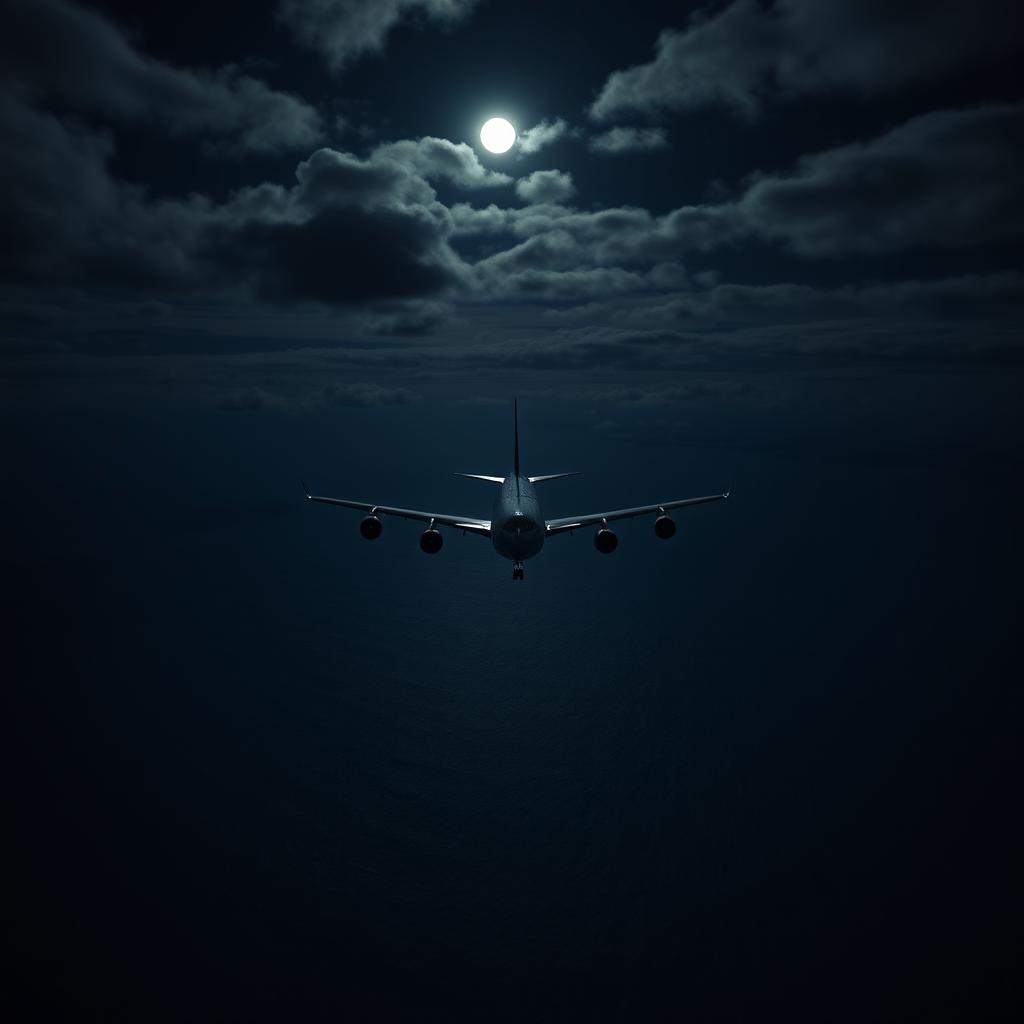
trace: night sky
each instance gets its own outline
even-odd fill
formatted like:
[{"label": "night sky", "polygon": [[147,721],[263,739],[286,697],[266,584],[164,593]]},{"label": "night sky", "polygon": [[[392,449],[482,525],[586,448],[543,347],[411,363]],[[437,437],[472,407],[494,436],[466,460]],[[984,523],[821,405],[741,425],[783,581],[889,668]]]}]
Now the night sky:
[{"label": "night sky", "polygon": [[[248,1021],[397,1019],[848,1022],[1022,1019],[1022,893],[1020,621],[1024,508],[1024,90],[1021,16],[1005,0],[748,0],[612,5],[491,0],[232,0],[217,4],[0,0],[0,445],[9,943],[5,1019]],[[519,584],[486,539],[448,532],[440,555],[420,553],[417,524],[389,520],[373,545],[359,538],[359,513],[306,503],[299,478],[321,494],[488,518],[493,488],[455,475],[510,470],[513,397],[518,397],[524,472],[581,474],[538,486],[549,518],[732,490],[730,500],[679,512],[676,538],[658,541],[648,519],[622,524],[614,555],[596,553],[589,530],[550,539]],[[495,114],[515,124],[518,141],[502,156],[481,147],[479,127]]]}]

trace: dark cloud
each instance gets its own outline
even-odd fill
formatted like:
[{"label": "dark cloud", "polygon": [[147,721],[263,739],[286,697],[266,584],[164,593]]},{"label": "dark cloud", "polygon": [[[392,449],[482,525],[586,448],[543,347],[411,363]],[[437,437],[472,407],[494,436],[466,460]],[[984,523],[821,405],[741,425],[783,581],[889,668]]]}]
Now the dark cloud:
[{"label": "dark cloud", "polygon": [[747,111],[753,109],[761,69],[777,45],[775,18],[764,14],[756,0],[739,0],[714,15],[698,11],[687,30],[666,30],[658,37],[655,58],[652,62],[612,73],[589,110],[595,120],[606,121],[636,113],[650,114],[697,107],[716,101]]},{"label": "dark cloud", "polygon": [[408,404],[414,397],[412,392],[404,388],[391,388],[372,383],[359,382],[351,384],[343,384],[331,383],[325,386],[322,393],[325,402],[332,405],[355,407],[373,407]]},{"label": "dark cloud", "polygon": [[[906,359],[1013,348],[1007,327],[1020,312],[1020,272],[971,273],[994,262],[970,259],[981,248],[1019,242],[1024,225],[1016,195],[1022,164],[1024,104],[1007,104],[923,114],[858,143],[839,145],[750,175],[706,201],[680,205],[680,190],[639,195],[645,206],[591,204],[590,180],[559,170],[538,170],[518,180],[486,168],[470,146],[431,136],[365,144],[359,152],[309,147],[290,178],[237,174],[241,165],[215,165],[234,178],[210,179],[210,193],[160,197],[117,176],[144,167],[135,154],[119,159],[138,139],[138,129],[119,135],[123,123],[162,122],[179,103],[184,113],[167,131],[254,150],[265,146],[252,132],[267,128],[266,148],[290,144],[274,113],[233,69],[206,75],[149,59],[100,16],[57,0],[45,0],[18,25],[20,51],[2,64],[10,88],[0,91],[0,272],[8,298],[3,337],[12,359],[55,361],[69,354],[83,362],[232,358],[288,349],[294,368],[222,375],[218,392],[226,409],[262,409],[403,401],[408,393],[375,385],[325,384],[324,366],[350,374],[443,373],[446,368],[643,370],[653,374],[743,361],[853,358],[871,351]],[[794,2],[772,10],[736,2],[708,19],[732,41],[743,34],[730,17],[762,29],[796,15]],[[663,129],[618,124],[589,140],[592,152],[614,153],[665,146]],[[890,254],[933,254],[942,248],[945,278],[933,280],[908,261],[904,281],[885,280]],[[383,33],[413,6],[321,5],[319,10],[368,18]],[[521,137],[520,153],[534,153],[575,131],[560,119],[540,122]],[[81,27],[86,71],[74,67],[68,25]],[[47,56],[41,32],[55,12],[67,12]],[[843,281],[841,259],[856,257],[856,283],[822,285],[808,282]],[[761,95],[756,61],[750,77],[736,95]],[[654,402],[623,385],[621,402]],[[768,30],[750,35],[749,52],[759,53]]]},{"label": "dark cloud", "polygon": [[182,201],[147,202],[142,190],[113,181],[106,168],[114,147],[112,139],[28,106],[15,96],[0,94],[0,137],[6,157],[0,167],[0,275],[8,282],[43,282],[49,285],[114,283],[127,287],[171,286],[188,279],[190,264],[187,250],[196,233],[196,227],[208,213],[209,204],[196,196]]},{"label": "dark cloud", "polygon": [[594,152],[610,154],[638,151],[649,151],[666,148],[668,144],[664,128],[643,128],[631,126],[617,126],[590,139],[589,148]]},{"label": "dark cloud", "polygon": [[[48,271],[60,271],[60,264],[66,260],[66,237],[76,233],[68,222],[88,216],[86,211],[116,206],[116,190],[105,171],[105,163],[112,150],[111,138],[68,129],[53,116],[33,109],[8,94],[0,93],[0,132],[5,156],[0,168],[0,265],[5,282],[45,276]],[[43,237],[50,239],[49,249],[40,243]]]},{"label": "dark cloud", "polygon": [[594,247],[570,231],[556,227],[530,236],[524,241],[480,261],[473,267],[479,294],[539,299],[552,298],[578,298],[583,296],[646,290],[653,286],[649,276],[642,272],[621,266],[601,265],[595,259]]},{"label": "dark cloud", "polygon": [[1017,199],[1017,184],[1024,174],[1024,103],[935,112],[916,117],[876,138],[804,156],[790,172],[753,174],[736,200],[681,207],[659,216],[637,207],[610,208],[594,212],[580,211],[550,201],[519,210],[455,208],[452,212],[456,234],[507,234],[527,240],[546,238],[548,242],[514,250],[519,260],[527,253],[549,256],[556,249],[580,265],[631,266],[678,260],[693,252],[707,252],[750,238],[784,245],[803,257],[882,254],[913,249],[964,249],[1019,240],[1024,234],[1024,213]]},{"label": "dark cloud", "polygon": [[225,411],[240,412],[249,412],[288,408],[289,403],[280,397],[262,388],[251,386],[233,390],[222,396],[217,405]]},{"label": "dark cloud", "polygon": [[[13,96],[0,100],[0,129],[10,155],[0,171],[4,272],[8,280],[116,284],[123,288],[219,289],[276,302],[309,301],[352,307],[414,299],[510,297],[540,301],[692,288],[683,264],[689,254],[709,252],[751,238],[782,245],[805,257],[964,247],[1018,239],[1024,230],[1014,184],[1021,176],[1024,105],[937,112],[912,119],[878,138],[804,157],[789,173],[755,175],[735,200],[677,208],[659,216],[637,206],[585,211],[565,205],[573,185],[570,175],[554,170],[534,172],[515,186],[526,207],[443,205],[430,181],[467,189],[508,185],[510,178],[486,170],[468,146],[430,137],[383,144],[364,157],[322,148],[298,165],[291,188],[269,182],[239,190],[219,204],[203,197],[155,201],[110,177],[112,140],[33,108]],[[439,322],[436,315],[393,311],[365,322],[371,333],[425,333]],[[458,239],[473,239],[475,267],[451,247]],[[709,299],[686,295],[679,302],[713,309]]]},{"label": "dark cloud", "polygon": [[698,10],[685,29],[667,29],[658,39],[654,61],[611,74],[589,112],[603,122],[629,114],[689,110],[716,103],[748,115],[756,112],[766,97],[830,93],[877,96],[1011,53],[1019,47],[1020,19],[1013,6],[998,0],[978,0],[970,5],[957,0],[935,0],[893,4],[880,0],[836,0],[825,5],[817,0],[781,0],[768,6],[755,0],[735,0],[723,7]]},{"label": "dark cloud", "polygon": [[454,143],[446,139],[427,136],[414,141],[405,140],[380,146],[373,152],[372,159],[375,164],[395,164],[405,173],[412,172],[429,180],[446,179],[454,185],[464,189],[472,189],[510,184],[512,180],[508,175],[486,169],[480,162],[474,150],[465,143]]},{"label": "dark cloud", "polygon": [[957,320],[965,318],[982,322],[1019,317],[1024,310],[1024,272],[1012,270],[979,274],[968,274],[928,281],[910,280],[871,285],[860,289],[859,299],[863,304],[880,308],[902,308],[940,320]]},{"label": "dark cloud", "polygon": [[479,211],[459,205],[451,210],[456,235],[505,234],[534,243],[528,247],[522,243],[494,256],[494,260],[523,262],[526,257],[542,256],[548,261],[556,252],[563,267],[597,266],[648,267],[667,262],[675,264],[680,256],[693,251],[705,251],[742,237],[744,233],[735,205],[685,206],[659,217],[640,207],[614,207],[596,211],[582,211],[554,203],[540,203],[515,210],[503,210],[493,205]]},{"label": "dark cloud", "polygon": [[683,322],[690,328],[702,323],[718,326],[732,321],[736,325],[854,320],[880,316],[900,321],[908,319],[944,322],[967,318],[981,324],[994,323],[1017,317],[1024,308],[1024,274],[1017,271],[1001,271],[985,274],[969,274],[926,280],[908,280],[824,288],[790,282],[759,285],[724,283],[678,292],[665,300],[620,312],[620,320],[662,325]]},{"label": "dark cloud", "polygon": [[362,329],[370,334],[409,337],[430,335],[435,333],[451,319],[451,305],[432,301],[405,301],[396,308],[375,308],[365,313],[361,320]]},{"label": "dark cloud", "polygon": [[12,0],[0,42],[0,73],[7,89],[14,90],[35,104],[56,101],[68,108],[115,122],[154,124],[172,135],[192,135],[214,140],[221,151],[265,152],[311,147],[322,134],[319,114],[309,105],[293,95],[275,90],[231,65],[212,72],[177,68],[146,55],[135,47],[116,26],[97,13],[65,0]]},{"label": "dark cloud", "polygon": [[789,175],[757,175],[735,207],[742,228],[767,239],[782,241],[804,256],[889,252],[916,247],[958,248],[1021,238],[1024,233],[1024,216],[1017,183],[1024,178],[1024,104],[933,112],[916,118],[869,142],[848,145],[803,158]]},{"label": "dark cloud", "polygon": [[[369,207],[377,205],[434,205],[435,210],[441,209],[427,180],[445,180],[466,190],[510,184],[512,180],[509,176],[485,169],[470,146],[432,137],[380,145],[366,158],[326,148],[319,150],[298,165],[296,172],[299,187],[294,197],[308,209],[316,209],[326,204],[345,203]],[[262,186],[262,192],[267,195],[274,186]],[[255,195],[254,190],[248,190],[242,194]]]},{"label": "dark cloud", "polygon": [[[231,388],[216,398],[216,405],[223,410],[233,412],[251,412],[282,411],[294,413],[311,412],[327,406],[354,408],[372,408],[407,404],[417,397],[409,390],[401,387],[389,387],[367,382],[344,383],[332,382],[322,386],[310,388],[307,380],[301,378],[286,387],[279,384],[274,391],[265,384]],[[265,370],[259,369],[260,374],[266,375]]]},{"label": "dark cloud", "polygon": [[477,208],[467,203],[454,203],[449,210],[456,236],[472,237],[482,235],[494,235],[510,232],[516,210],[502,208],[493,203],[484,208]]},{"label": "dark cloud", "polygon": [[438,202],[424,174],[476,186],[494,183],[494,176],[482,168],[468,147],[430,138],[381,146],[367,160],[331,150],[320,150],[297,167],[297,185],[290,190],[269,186],[239,194],[219,212],[205,235],[199,256],[212,263],[226,282],[233,278],[250,283],[261,296],[277,301],[306,300],[344,304],[365,304],[384,299],[415,298],[438,294],[467,280],[467,269],[447,243],[453,227],[447,208]]},{"label": "dark cloud", "polygon": [[538,170],[516,182],[515,190],[518,197],[528,203],[560,203],[570,198],[575,190],[571,174],[555,170]]},{"label": "dark cloud", "polygon": [[642,386],[633,386],[596,393],[591,396],[596,402],[626,409],[656,409],[696,401],[731,398],[750,393],[750,386],[744,382],[696,379],[682,383]]},{"label": "dark cloud", "polygon": [[704,340],[673,330],[652,330],[648,331],[589,326],[580,328],[551,331],[545,338],[530,337],[516,338],[470,355],[477,363],[504,367],[553,371],[606,368],[663,370],[706,361],[700,350]]},{"label": "dark cloud", "polygon": [[352,206],[327,207],[306,220],[286,221],[253,218],[228,227],[211,229],[201,248],[202,258],[224,279],[246,280],[258,296],[275,301],[314,301],[332,303],[365,303],[381,299],[435,294],[459,281],[458,259],[445,246],[443,227],[423,209],[408,210],[380,208],[370,211]]},{"label": "dark cloud", "polygon": [[[967,274],[932,279],[850,284],[828,288],[783,281],[765,285],[707,282],[695,277],[681,281],[672,291],[592,301],[546,311],[545,320],[554,325],[605,325],[620,330],[684,330],[725,339],[751,335],[751,331],[835,332],[839,327],[852,334],[860,328],[873,333],[881,323],[905,332],[911,324],[958,334],[965,347],[969,339],[962,330],[968,324],[989,347],[1013,329],[1024,309],[1024,274],[1015,270],[980,274]],[[779,344],[782,336],[774,333],[764,340],[765,351]]]},{"label": "dark cloud", "polygon": [[[661,387],[671,383],[665,376],[684,372],[750,369],[787,369],[799,367],[980,362],[1024,362],[1024,346],[1012,325],[980,328],[974,323],[951,323],[911,317],[895,320],[885,313],[881,315],[773,323],[752,322],[740,327],[713,329],[700,325],[648,328],[595,324],[546,331],[543,337],[522,335],[486,345],[473,345],[437,358],[437,365],[445,367],[452,361],[473,368],[520,369],[546,373],[615,371],[634,373],[658,380]],[[622,389],[632,386],[623,381]]]},{"label": "dark cloud", "polygon": [[396,202],[411,203],[426,203],[432,200],[433,192],[419,176],[412,175],[396,161],[380,162],[362,159],[352,154],[323,147],[298,164],[295,173],[298,185],[291,193],[275,185],[265,185],[237,193],[230,205],[240,213],[256,213],[260,207],[274,206],[285,216],[292,201],[311,213],[328,205],[347,205],[368,208]]},{"label": "dark cloud", "polygon": [[[578,269],[554,271],[526,268],[513,275],[500,279],[484,278],[496,295],[506,295],[537,300],[577,300],[582,297],[642,291],[650,286],[648,280],[644,275],[618,267],[590,267]],[[487,272],[492,272],[497,264],[487,267]]]},{"label": "dark cloud", "polygon": [[417,16],[430,20],[451,24],[468,14],[476,4],[478,0],[279,0],[278,15],[300,44],[321,53],[330,67],[336,71],[360,55],[381,50],[387,35],[400,21]]},{"label": "dark cloud", "polygon": [[[613,227],[606,233],[593,230],[593,215],[568,213],[556,220],[551,226],[532,234],[523,241],[478,261],[473,268],[479,296],[509,296],[536,299],[574,299],[618,293],[658,291],[681,287],[688,279],[685,269],[680,263],[672,261],[653,262],[655,245],[645,253],[628,252],[629,239],[615,236]],[[614,217],[608,216],[603,226],[614,225]]]},{"label": "dark cloud", "polygon": [[532,154],[537,152],[573,131],[562,117],[551,122],[544,120],[519,134],[518,143],[520,151],[525,154]]},{"label": "dark cloud", "polygon": [[446,241],[454,225],[422,173],[480,185],[494,181],[467,148],[434,139],[383,147],[367,158],[321,149],[299,165],[292,189],[269,183],[241,190],[219,205],[197,195],[184,200],[151,201],[142,191],[112,179],[107,166],[114,145],[109,138],[81,130],[9,97],[0,99],[0,133],[13,155],[0,169],[3,273],[8,281],[113,285],[123,288],[166,288],[251,293],[274,301],[307,300],[341,304],[367,304],[383,299],[430,296],[458,283],[467,271]]}]

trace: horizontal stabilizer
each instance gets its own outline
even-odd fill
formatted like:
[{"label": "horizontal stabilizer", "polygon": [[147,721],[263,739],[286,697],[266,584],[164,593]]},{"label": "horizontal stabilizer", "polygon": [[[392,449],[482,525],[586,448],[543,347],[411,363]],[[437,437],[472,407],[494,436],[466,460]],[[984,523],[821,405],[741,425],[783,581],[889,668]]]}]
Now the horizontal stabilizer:
[{"label": "horizontal stabilizer", "polygon": [[454,474],[467,478],[481,480],[487,482],[498,484],[504,484],[505,476],[488,475],[461,473]]},{"label": "horizontal stabilizer", "polygon": [[532,476],[528,478],[531,483],[536,483],[548,481],[576,475],[580,475],[578,471],[574,471],[572,472],[568,472],[536,476]]}]

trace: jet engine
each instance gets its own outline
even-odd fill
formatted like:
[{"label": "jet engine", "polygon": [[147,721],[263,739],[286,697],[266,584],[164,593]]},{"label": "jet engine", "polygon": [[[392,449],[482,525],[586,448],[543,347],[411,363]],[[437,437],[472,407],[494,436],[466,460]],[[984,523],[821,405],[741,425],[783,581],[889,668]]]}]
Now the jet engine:
[{"label": "jet engine", "polygon": [[603,554],[610,554],[616,549],[618,541],[617,535],[610,529],[606,527],[600,527],[596,533],[594,539],[594,544],[597,550]]},{"label": "jet engine", "polygon": [[431,527],[422,533],[419,541],[421,549],[424,553],[431,554],[435,554],[440,551],[443,545],[443,538],[441,532]]},{"label": "jet engine", "polygon": [[654,529],[656,536],[661,539],[670,539],[676,532],[676,524],[672,517],[663,513],[655,519]]},{"label": "jet engine", "polygon": [[359,527],[362,537],[367,540],[375,540],[382,534],[382,522],[378,516],[371,514],[363,518]]}]

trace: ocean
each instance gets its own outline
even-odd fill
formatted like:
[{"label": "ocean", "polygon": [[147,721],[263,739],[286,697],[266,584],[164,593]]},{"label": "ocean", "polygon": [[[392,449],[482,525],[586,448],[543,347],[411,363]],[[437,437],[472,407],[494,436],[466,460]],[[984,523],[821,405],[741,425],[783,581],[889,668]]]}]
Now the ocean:
[{"label": "ocean", "polygon": [[1021,836],[1010,781],[1017,769],[1016,595],[1020,568],[1020,436],[996,432],[993,420],[945,425],[919,411],[891,434],[894,413],[821,403],[812,414],[762,412],[740,422],[696,414],[682,427],[620,413],[607,425],[565,408],[523,417],[526,471],[584,470],[582,477],[540,485],[545,511],[555,516],[733,489],[729,501],[680,512],[676,538],[663,543],[646,520],[623,524],[616,553],[599,556],[587,531],[551,539],[518,584],[485,539],[448,533],[439,556],[421,554],[415,524],[387,520],[379,542],[361,540],[357,513],[308,504],[297,481],[304,476],[318,493],[488,516],[492,489],[451,472],[506,472],[511,432],[504,407],[343,410],[327,416],[123,409],[34,420],[7,462],[7,677],[20,976],[39,1010],[75,1008],[87,1017],[184,1020],[473,1019],[486,1020],[817,1020],[934,1019],[1002,983]]}]

